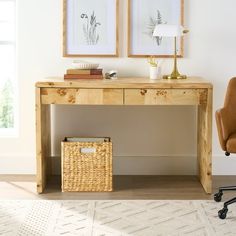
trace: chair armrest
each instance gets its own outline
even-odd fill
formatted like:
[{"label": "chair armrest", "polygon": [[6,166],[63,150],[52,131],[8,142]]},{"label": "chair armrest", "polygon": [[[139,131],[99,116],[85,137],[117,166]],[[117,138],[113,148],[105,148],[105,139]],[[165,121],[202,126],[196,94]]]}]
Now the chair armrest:
[{"label": "chair armrest", "polygon": [[222,109],[218,109],[215,114],[215,116],[217,128],[219,140],[222,150],[226,151],[226,143],[228,138],[230,134],[230,132],[228,128],[227,121],[227,112],[223,107]]}]

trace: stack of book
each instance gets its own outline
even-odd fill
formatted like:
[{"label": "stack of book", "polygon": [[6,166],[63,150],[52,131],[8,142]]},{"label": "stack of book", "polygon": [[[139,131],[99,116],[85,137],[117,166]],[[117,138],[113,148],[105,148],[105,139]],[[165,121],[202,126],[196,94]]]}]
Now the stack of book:
[{"label": "stack of book", "polygon": [[103,79],[103,74],[102,69],[68,69],[66,74],[64,75],[64,79]]}]

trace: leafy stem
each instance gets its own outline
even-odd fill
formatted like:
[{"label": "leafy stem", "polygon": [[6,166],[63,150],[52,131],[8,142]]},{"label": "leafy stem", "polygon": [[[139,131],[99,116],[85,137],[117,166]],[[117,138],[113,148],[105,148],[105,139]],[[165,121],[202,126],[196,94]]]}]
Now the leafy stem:
[{"label": "leafy stem", "polygon": [[85,39],[87,44],[90,45],[96,45],[98,43],[99,39],[99,33],[98,35],[97,30],[98,26],[101,26],[101,23],[99,22],[97,22],[96,17],[94,11],[93,12],[90,17],[86,14],[85,13],[81,14],[81,19],[85,20],[85,23],[83,25],[83,30]]}]

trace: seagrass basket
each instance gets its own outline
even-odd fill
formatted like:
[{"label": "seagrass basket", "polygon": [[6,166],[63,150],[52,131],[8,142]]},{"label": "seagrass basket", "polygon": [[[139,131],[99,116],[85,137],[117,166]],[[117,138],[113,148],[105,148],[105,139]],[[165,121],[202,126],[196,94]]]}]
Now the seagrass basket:
[{"label": "seagrass basket", "polygon": [[109,138],[65,138],[61,145],[62,150],[62,192],[73,192],[78,191],[95,192],[112,191],[112,143]]}]

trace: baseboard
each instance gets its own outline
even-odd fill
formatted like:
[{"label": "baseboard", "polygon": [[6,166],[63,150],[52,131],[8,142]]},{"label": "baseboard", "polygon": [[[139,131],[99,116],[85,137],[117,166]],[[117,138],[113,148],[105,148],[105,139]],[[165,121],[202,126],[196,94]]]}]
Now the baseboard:
[{"label": "baseboard", "polygon": [[0,174],[13,174],[18,175],[16,174],[25,175],[34,175],[36,172],[36,159],[34,156],[30,155],[17,155],[12,154],[14,155],[1,155],[0,158]]}]

